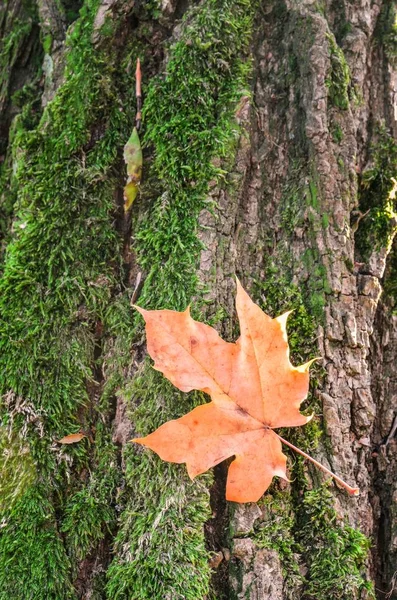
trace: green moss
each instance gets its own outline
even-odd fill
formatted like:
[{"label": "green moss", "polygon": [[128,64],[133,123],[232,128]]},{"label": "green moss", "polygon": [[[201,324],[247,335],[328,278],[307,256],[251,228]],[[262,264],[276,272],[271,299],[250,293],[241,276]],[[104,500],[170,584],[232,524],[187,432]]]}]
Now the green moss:
[{"label": "green moss", "polygon": [[145,0],[144,6],[142,8],[142,14],[141,12],[143,18],[149,20],[158,20],[162,15],[162,7],[161,0]]},{"label": "green moss", "polygon": [[338,30],[337,41],[341,40],[347,36],[352,31],[353,27],[353,26],[351,22],[352,21],[346,20],[346,11],[344,10],[345,13],[340,22],[338,26]]},{"label": "green moss", "polygon": [[36,474],[36,470],[27,445],[26,441],[18,437],[14,434],[9,435],[6,429],[0,428],[0,513],[11,509],[25,491],[34,482]]},{"label": "green moss", "polygon": [[56,0],[56,4],[58,9],[61,14],[63,14],[68,27],[72,23],[79,18],[79,11],[83,3],[83,0]]},{"label": "green moss", "polygon": [[136,234],[136,247],[141,265],[148,273],[140,303],[149,308],[169,307],[184,309],[197,289],[196,272],[201,245],[197,236],[198,218],[200,211],[208,205],[206,201],[210,181],[220,181],[226,173],[212,160],[230,157],[240,132],[232,114],[245,89],[250,68],[250,62],[242,59],[247,51],[252,25],[252,10],[250,0],[207,0],[198,10],[194,9],[187,17],[181,38],[171,49],[166,76],[153,82],[147,92],[143,115],[146,126],[145,145],[154,144],[155,154],[152,175],[158,179],[163,193],[154,202]]},{"label": "green moss", "polygon": [[322,15],[325,16],[326,16],[326,3],[322,0],[320,1],[315,3],[313,8]]},{"label": "green moss", "polygon": [[388,248],[389,250],[396,231],[396,211],[395,180],[397,176],[397,143],[387,130],[384,125],[378,125],[375,135],[376,141],[372,144],[371,153],[371,166],[363,173],[360,188],[360,211],[364,213],[369,212],[360,222],[356,235],[356,246],[361,260],[367,260],[374,249]]},{"label": "green moss", "polygon": [[387,54],[390,60],[395,63],[397,59],[397,17],[395,17],[394,24],[391,26],[389,31],[385,37],[384,42]]},{"label": "green moss", "polygon": [[309,206],[311,206],[317,211],[319,208],[319,203],[318,192],[316,183],[312,180],[309,181],[309,182],[307,198]]},{"label": "green moss", "polygon": [[[0,136],[0,155],[4,155],[4,160],[0,161],[0,245],[0,262],[2,258],[3,251],[10,226],[12,210],[16,194],[13,172],[13,162],[16,156],[11,156],[11,151],[7,152],[7,143],[12,148],[12,138],[15,133],[16,120],[8,133],[8,120],[14,115],[22,110],[24,119],[29,127],[28,121],[32,122],[39,109],[37,102],[37,89],[40,77],[40,67],[42,60],[42,53],[36,42],[38,17],[36,3],[28,0],[20,8],[20,19],[15,19],[12,7],[4,8],[2,28],[2,36],[0,40],[0,103],[3,107],[3,116],[4,120]],[[28,41],[31,46],[29,62],[32,71],[36,66],[37,72],[28,76],[26,72],[16,73],[22,55],[25,51]],[[23,87],[15,90],[16,84]],[[10,86],[11,80],[13,87],[13,94]]]},{"label": "green moss", "polygon": [[21,51],[21,47],[28,37],[30,35],[34,22],[32,18],[28,15],[26,19],[14,19],[12,28],[7,35],[2,38],[0,49],[0,99],[4,101],[7,96],[10,73],[16,62]]},{"label": "green moss", "polygon": [[131,310],[130,299],[128,293],[121,293],[114,298],[107,308],[104,317],[103,324],[107,334],[103,342],[103,356],[104,358],[102,366],[103,372],[107,374],[103,384],[102,393],[98,403],[98,410],[102,414],[106,414],[109,410],[109,405],[111,406],[118,391],[125,386],[126,374],[130,366],[131,358],[131,348],[137,338],[141,333],[140,327],[136,322],[136,312]]},{"label": "green moss", "polygon": [[262,497],[259,504],[264,516],[263,521],[257,526],[253,536],[257,545],[262,547],[275,549],[282,555],[283,559],[290,560],[293,555],[294,540],[290,537],[295,521],[295,516],[291,499],[288,493],[277,490],[273,490]]},{"label": "green moss", "polygon": [[300,571],[301,553],[302,549],[294,536],[296,521],[295,508],[293,504],[291,495],[284,491],[272,489],[259,502],[264,517],[257,523],[252,537],[259,548],[269,548],[277,551],[282,565],[284,580],[283,592],[286,600],[294,600],[298,594],[298,590],[305,580]]},{"label": "green moss", "polygon": [[310,275],[307,284],[307,297],[311,312],[312,312],[315,317],[321,320],[324,314],[325,300],[325,294],[330,293],[331,291],[328,281],[326,268],[320,261],[318,251],[314,248],[309,248],[302,254],[301,258],[306,270]]},{"label": "green moss", "polygon": [[[201,295],[196,274],[201,246],[198,237],[198,218],[202,208],[211,208],[206,201],[210,182],[223,182],[226,167],[236,151],[239,130],[233,115],[239,100],[245,92],[251,64],[245,58],[252,31],[252,4],[245,0],[208,0],[186,14],[179,40],[171,47],[165,75],[152,81],[146,93],[143,118],[145,130],[143,144],[154,149],[154,159],[149,176],[150,185],[159,192],[151,202],[143,219],[134,224],[134,245],[141,267],[148,274],[138,303],[147,308],[185,309],[193,295]],[[126,488],[120,501],[124,508],[120,518],[120,529],[115,542],[115,557],[108,571],[107,595],[115,600],[159,600],[164,598],[200,600],[208,595],[210,575],[204,537],[204,523],[210,518],[207,487],[210,475],[189,482],[184,466],[165,464],[154,453],[135,446],[126,449],[123,459],[126,465]],[[129,385],[118,391],[128,405],[137,433],[145,435],[169,419],[177,418],[205,400],[200,394],[181,394],[162,376],[146,365]],[[116,382],[124,368],[114,352],[111,361]],[[121,301],[118,309],[106,315],[119,329],[118,311],[123,310]],[[136,321],[135,332],[139,335],[140,321]],[[142,200],[148,197],[143,185]]]},{"label": "green moss", "polygon": [[[16,175],[19,191],[14,237],[8,246],[3,276],[0,282],[1,296],[0,308],[1,388],[32,399],[34,406],[46,410],[48,429],[61,433],[69,419],[74,419],[76,408],[85,404],[88,399],[85,381],[91,374],[90,366],[94,350],[93,323],[101,318],[110,298],[110,287],[113,281],[113,266],[118,259],[119,241],[113,229],[111,192],[115,185],[114,167],[117,159],[117,143],[121,142],[128,122],[121,112],[109,87],[113,65],[104,66],[100,54],[85,44],[90,35],[89,21],[82,18],[78,40],[69,56],[66,81],[44,114],[38,128],[32,131],[19,131],[14,144],[20,149]],[[90,125],[99,119],[104,120],[103,135],[91,150],[81,151],[90,139]]]},{"label": "green moss", "polygon": [[[98,424],[95,442],[99,455],[94,452],[88,439],[72,446],[56,446],[55,440],[81,428],[88,429],[110,412],[103,403],[100,418],[95,408],[97,393],[95,362],[99,347],[98,323],[105,320],[117,275],[121,280],[121,243],[114,227],[114,191],[119,181],[120,151],[131,127],[133,114],[119,109],[127,102],[132,105],[133,81],[125,72],[114,51],[100,51],[91,45],[92,28],[98,2],[88,0],[68,40],[67,65],[63,83],[36,127],[29,129],[22,115],[11,139],[14,174],[13,184],[5,192],[4,202],[8,202],[14,189],[18,192],[15,204],[14,228],[7,248],[0,285],[0,395],[10,392],[29,408],[29,412],[15,411],[14,431],[25,430],[37,473],[37,481],[44,482],[39,499],[36,483],[19,499],[14,512],[5,511],[7,526],[0,549],[0,572],[9,579],[0,583],[2,598],[64,599],[75,597],[70,581],[79,560],[95,546],[114,521],[117,466],[111,441],[103,442]],[[13,407],[1,405],[0,418],[5,424]],[[80,475],[88,469],[94,472],[83,485]],[[61,525],[63,540],[57,534],[55,513]],[[31,510],[32,494],[37,502],[37,510]],[[43,431],[38,431],[36,417],[41,420]],[[40,550],[47,539],[48,549]],[[106,456],[109,463],[100,467]],[[21,534],[15,535],[16,526]]]},{"label": "green moss", "polygon": [[333,499],[325,484],[314,490],[306,491],[303,498],[297,532],[297,537],[308,565],[307,582],[304,589],[304,597],[309,599],[327,598],[327,600],[349,600],[360,597],[360,592],[366,589],[368,598],[375,598],[374,591],[370,582],[365,579],[365,565],[368,555],[370,544],[369,540],[362,534],[345,523],[338,517],[333,505]]},{"label": "green moss", "polygon": [[116,25],[114,21],[112,16],[108,15],[106,15],[104,22],[100,29],[100,33],[102,37],[106,38],[107,37],[113,37]]},{"label": "green moss", "polygon": [[329,215],[327,213],[323,213],[321,219],[322,225],[325,230],[329,225]]},{"label": "green moss", "polygon": [[38,484],[29,488],[24,495],[14,506],[12,510],[2,514],[3,519],[0,540],[0,555],[1,559],[0,578],[0,600],[31,598],[33,600],[77,600],[69,575],[70,564],[64,549],[62,541],[57,531],[55,513],[47,485]]},{"label": "green moss", "polygon": [[108,435],[104,431],[103,424],[96,428],[95,439],[95,452],[91,462],[91,469],[88,481],[79,489],[72,494],[68,494],[65,504],[62,508],[62,521],[60,530],[64,537],[67,551],[72,559],[72,564],[76,564],[85,558],[105,536],[106,532],[110,532],[114,529],[116,521],[114,506],[116,500],[117,488],[120,484],[120,472],[118,468],[118,459],[116,447],[112,443]]},{"label": "green moss", "polygon": [[[290,495],[284,491],[270,490],[260,502],[264,518],[256,522],[255,531],[250,535],[258,546],[277,550],[282,564],[284,577],[284,593],[289,600],[301,596],[306,599],[349,600],[362,597],[361,592],[365,590],[368,598],[375,598],[373,586],[365,577],[370,541],[362,534],[351,527],[338,517],[333,505],[333,499],[327,487],[327,483],[313,490],[304,490],[303,495]],[[305,564],[305,572],[299,569],[300,564]]]},{"label": "green moss", "polygon": [[[272,262],[267,265],[266,279],[270,277],[270,282],[278,272],[285,274],[283,283],[289,287],[289,283],[293,280],[296,270],[305,267],[306,277],[305,283],[301,287],[301,294],[308,312],[312,314],[315,321],[322,322],[326,300],[325,295],[332,292],[328,281],[327,270],[317,249],[315,237],[316,232],[329,226],[330,215],[322,211],[321,194],[315,171],[311,165],[308,176],[306,167],[299,159],[291,162],[289,179],[284,188],[279,208],[279,217],[283,233],[282,239],[278,242],[276,251],[272,251]],[[312,245],[302,254],[300,264],[295,266],[294,260],[289,251],[290,238],[295,235],[297,229],[307,227],[307,221],[310,222]],[[275,286],[279,285],[274,281]]]},{"label": "green moss", "polygon": [[302,187],[293,184],[286,185],[284,191],[280,206],[280,220],[283,231],[288,235],[292,235],[296,228],[302,225],[304,220],[303,216],[305,203],[303,196]]},{"label": "green moss", "polygon": [[50,54],[52,46],[53,39],[51,34],[49,33],[45,35],[44,34],[42,41],[43,51],[44,49],[45,54]]},{"label": "green moss", "polygon": [[[38,436],[33,424],[28,425],[28,438],[40,477],[58,495],[57,514],[64,541],[58,540],[62,552],[54,549],[52,563],[62,560],[57,570],[58,581],[51,580],[54,571],[31,570],[19,586],[20,599],[37,589],[35,600],[51,598],[52,588],[64,586],[59,598],[68,598],[71,574],[76,574],[77,565],[103,538],[108,527],[113,528],[116,485],[109,463],[101,473],[100,460],[89,440],[49,452],[49,443],[66,434],[92,425],[98,418],[85,382],[93,380],[95,359],[98,351],[97,322],[104,327],[103,351],[106,380],[100,403],[101,416],[109,414],[109,402],[125,377],[130,357],[131,333],[140,334],[132,319],[127,294],[110,298],[118,282],[114,275],[120,265],[121,245],[113,226],[113,191],[119,180],[120,152],[132,124],[133,111],[119,110],[126,105],[132,105],[133,81],[125,75],[126,61],[136,61],[133,49],[125,49],[125,62],[107,48],[105,54],[91,46],[92,25],[97,3],[86,2],[67,42],[69,50],[64,83],[46,109],[37,129],[19,128],[12,146],[19,149],[15,175],[18,189],[15,230],[8,247],[0,289],[0,367],[4,375],[1,392],[9,390],[29,400],[32,411],[44,415],[45,438]],[[197,216],[206,203],[209,179],[220,180],[225,173],[212,161],[216,157],[228,159],[236,144],[238,130],[232,115],[248,75],[249,65],[243,58],[251,33],[251,5],[247,2],[208,2],[188,15],[181,40],[171,48],[167,76],[149,85],[145,105],[146,146],[154,147],[155,158],[148,186],[161,187],[169,200],[156,199],[143,225],[139,224],[137,245],[143,268],[150,270],[141,301],[162,304],[175,308],[186,305],[197,288],[195,273],[200,245],[197,239]],[[110,597],[162,598],[166,588],[173,598],[203,598],[207,592],[210,578],[202,524],[208,519],[208,492],[202,482],[189,482],[183,468],[166,465],[148,453],[134,452],[131,446],[126,452],[127,484],[119,503],[123,510],[116,545],[118,553],[109,571],[108,589]],[[148,430],[157,426],[152,414],[168,419],[193,402],[168,390],[166,411],[158,411],[165,384],[146,377],[144,383],[138,379],[130,404],[140,403],[140,385],[146,422],[136,413],[137,427]],[[11,558],[14,571],[34,550],[32,537],[21,536],[20,551]],[[24,511],[23,528],[35,527],[39,537],[46,523]],[[106,455],[106,444],[100,443],[97,426],[94,445]],[[0,570],[9,557],[7,544],[0,554]],[[16,430],[25,424],[23,414],[15,419]]]},{"label": "green moss", "polygon": [[392,65],[395,65],[397,58],[397,10],[394,1],[390,1],[385,3],[382,9],[379,21],[378,36],[381,40],[385,49],[385,52]]},{"label": "green moss", "polygon": [[350,80],[351,82],[350,71],[342,50],[338,45],[333,35],[328,35],[330,54],[331,68],[326,80],[326,85],[328,89],[328,94],[329,100],[332,105],[344,110],[348,109],[350,100],[349,96]]},{"label": "green moss", "polygon": [[[165,463],[152,452],[136,446],[128,446],[125,451],[124,460],[126,464],[126,486],[123,497],[120,501],[125,503],[120,530],[115,541],[115,557],[108,572],[109,579],[107,589],[108,597],[116,600],[125,599],[132,600],[161,599],[165,597],[195,600],[205,597],[208,591],[210,573],[207,554],[204,543],[203,526],[210,516],[209,501],[207,487],[212,475],[206,474],[191,482],[187,476],[185,466]],[[169,419],[178,417],[205,400],[201,393],[183,394],[147,363],[125,391],[126,396],[137,431],[145,435]]]},{"label": "green moss", "polygon": [[344,135],[343,131],[341,127],[338,123],[334,123],[332,127],[331,128],[331,132],[332,138],[335,143],[340,144],[344,137]]}]

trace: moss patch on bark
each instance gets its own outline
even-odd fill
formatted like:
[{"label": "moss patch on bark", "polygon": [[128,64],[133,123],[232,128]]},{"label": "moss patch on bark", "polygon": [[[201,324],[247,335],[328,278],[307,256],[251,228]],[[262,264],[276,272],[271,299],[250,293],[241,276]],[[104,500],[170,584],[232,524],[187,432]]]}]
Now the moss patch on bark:
[{"label": "moss patch on bark", "polygon": [[345,111],[349,106],[350,100],[349,96],[350,90],[350,84],[351,80],[349,67],[346,61],[343,51],[338,45],[334,36],[330,34],[328,38],[330,54],[331,68],[326,80],[326,85],[328,89],[328,98],[332,105]]},{"label": "moss patch on bark", "polygon": [[[191,483],[187,476],[185,467],[164,463],[154,453],[131,445],[124,450],[124,460],[126,465],[125,486],[119,500],[124,509],[120,518],[120,528],[115,541],[115,556],[108,572],[107,594],[110,599],[158,599],[166,597],[195,599],[204,598],[208,591],[209,579],[208,555],[205,547],[203,526],[210,516],[208,485],[210,478],[209,474]],[[196,393],[186,395],[177,390],[149,365],[148,361],[123,393],[130,407],[132,420],[140,433],[146,434],[171,418],[176,418],[203,401],[202,394]]]},{"label": "moss patch on bark", "polygon": [[135,235],[137,249],[140,264],[148,273],[140,302],[147,308],[170,307],[183,310],[197,290],[196,272],[201,245],[197,235],[199,214],[203,208],[210,208],[206,199],[210,183],[220,182],[226,173],[216,165],[216,159],[228,157],[233,154],[239,132],[233,113],[247,86],[251,63],[245,59],[252,28],[252,1],[208,0],[203,4],[186,14],[181,38],[171,47],[166,75],[152,82],[146,95],[143,115],[146,129],[144,140],[146,145],[154,145],[155,153],[152,176],[157,178],[162,194],[155,199]]},{"label": "moss patch on bark", "polygon": [[[77,596],[73,585],[81,564],[110,531],[113,535],[118,510],[122,513],[106,590],[103,582],[98,597],[121,598],[204,598],[208,591],[210,574],[203,527],[210,514],[206,481],[189,483],[182,467],[162,464],[158,458],[128,446],[123,457],[126,473],[125,485],[120,483],[116,449],[106,432],[116,391],[124,382],[130,361],[131,343],[141,335],[141,325],[131,317],[128,293],[122,293],[122,242],[114,228],[114,192],[120,184],[121,151],[131,129],[134,110],[132,75],[125,74],[128,62],[135,62],[139,42],[133,41],[122,50],[105,45],[112,32],[107,20],[101,33],[92,34],[98,1],[86,0],[67,38],[67,64],[63,83],[35,127],[18,126],[12,141],[15,184],[13,232],[7,247],[0,289],[1,394],[10,394],[10,402],[1,406],[2,425],[10,427],[9,414],[16,413],[11,426],[29,444],[37,475],[12,509],[4,510],[0,564],[3,576],[0,598],[68,599]],[[234,152],[238,131],[233,114],[248,79],[249,63],[246,58],[252,27],[252,3],[247,0],[209,0],[187,13],[180,37],[170,48],[166,75],[149,84],[145,104],[143,142],[155,155],[147,189],[162,191],[149,205],[147,215],[136,224],[134,238],[141,266],[148,273],[140,302],[151,307],[184,308],[198,290],[196,271],[201,247],[197,237],[197,222],[211,182],[220,182],[224,174],[213,162]],[[190,408],[203,398],[179,394],[149,369],[119,393],[129,400],[136,426],[142,433]],[[74,446],[61,446],[55,441],[82,428],[91,434]],[[159,7],[152,5],[149,19]],[[48,557],[45,566],[38,556]]]},{"label": "moss patch on bark", "polygon": [[[150,184],[157,188],[158,194],[148,205],[147,213],[134,226],[133,238],[140,265],[147,274],[139,303],[146,308],[185,309],[194,295],[201,298],[196,274],[201,246],[198,237],[198,218],[202,209],[209,207],[207,196],[210,185],[221,184],[225,173],[216,164],[218,159],[229,158],[235,152],[239,129],[234,117],[236,106],[246,88],[251,65],[246,57],[252,30],[253,5],[249,0],[208,0],[186,14],[179,39],[171,46],[165,75],[150,83],[144,106],[144,145],[154,149],[154,159],[149,176]],[[152,452],[129,446],[124,453],[127,474],[119,532],[115,544],[116,555],[109,569],[108,596],[118,600],[204,599],[209,592],[210,571],[204,536],[204,525],[210,516],[208,485],[211,475],[190,482],[183,466],[165,464]],[[132,382],[119,392],[129,406],[130,414],[139,435],[148,433],[167,420],[178,417],[205,401],[200,394],[182,394],[146,363]],[[142,325],[140,320],[136,322],[137,333]]]},{"label": "moss patch on bark", "polygon": [[[114,446],[101,427],[107,416],[106,410],[98,414],[95,362],[99,343],[98,324],[104,321],[112,292],[119,279],[121,244],[114,227],[114,192],[119,179],[120,150],[131,126],[132,115],[122,110],[126,100],[131,101],[132,77],[128,77],[116,61],[116,51],[100,51],[92,43],[93,23],[98,5],[97,1],[87,0],[75,25],[67,37],[68,53],[64,81],[52,102],[47,106],[37,127],[30,128],[20,121],[11,140],[15,187],[5,189],[5,203],[13,192],[13,230],[6,251],[0,287],[0,368],[1,420],[3,426],[30,446],[30,456],[35,466],[35,475],[15,505],[2,508],[1,517],[3,524],[0,549],[0,598],[24,598],[64,600],[75,597],[73,582],[79,567],[79,561],[92,550],[115,520],[115,498],[118,474]],[[82,428],[94,434],[94,450],[88,438],[73,446],[61,446],[55,441]],[[95,433],[90,427],[99,420]]]},{"label": "moss patch on bark", "polygon": [[326,483],[315,489],[306,489],[298,499],[286,493],[275,490],[265,496],[261,503],[265,518],[256,526],[253,537],[258,547],[276,549],[283,564],[285,597],[292,600],[298,596],[309,599],[326,598],[330,600],[350,600],[360,598],[375,598],[372,583],[365,578],[365,566],[371,542],[361,533],[351,527],[338,516],[333,504],[333,498]]},{"label": "moss patch on bark", "polygon": [[370,166],[363,172],[361,180],[360,199],[359,209],[364,216],[361,221],[355,236],[356,245],[359,259],[368,260],[373,250],[390,249],[396,230],[397,218],[396,182],[397,174],[397,143],[384,124],[378,124],[375,133],[375,139],[371,149]]},{"label": "moss patch on bark", "polygon": [[[285,597],[292,600],[297,597],[342,600],[357,598],[365,591],[367,599],[373,597],[372,584],[365,579],[365,566],[370,545],[369,540],[338,517],[333,505],[333,498],[326,484],[317,483],[318,487],[312,490],[308,483],[307,463],[287,448],[292,481],[290,490],[281,490],[275,481],[260,503],[264,516],[256,522],[252,536],[258,547],[275,549],[278,553],[283,567]],[[314,246],[301,257],[303,263],[295,266],[289,242],[298,228],[309,226],[314,231],[327,227],[328,223],[321,211],[321,198],[313,172],[307,183],[301,184],[305,170],[297,164],[286,185],[279,209],[279,218],[282,228],[262,280],[255,282],[255,295],[264,310],[273,317],[288,310],[293,311],[288,320],[287,327],[292,363],[298,365],[318,355],[316,340],[329,287],[326,277],[326,271]],[[314,418],[305,427],[291,428],[280,434],[311,455],[321,442],[325,443],[323,436],[322,408],[315,393],[323,376],[323,368],[316,364],[311,369],[310,393],[302,406],[304,412],[314,413]],[[317,475],[310,470],[310,480]],[[297,273],[302,282],[297,284]]]},{"label": "moss patch on bark", "polygon": [[306,491],[303,497],[299,515],[297,538],[301,546],[307,562],[308,568],[304,590],[305,598],[326,598],[330,600],[347,600],[361,597],[361,592],[366,591],[366,598],[375,598],[372,583],[365,579],[365,566],[371,542],[361,533],[344,522],[338,516],[333,505],[333,499],[325,484],[317,489]]}]

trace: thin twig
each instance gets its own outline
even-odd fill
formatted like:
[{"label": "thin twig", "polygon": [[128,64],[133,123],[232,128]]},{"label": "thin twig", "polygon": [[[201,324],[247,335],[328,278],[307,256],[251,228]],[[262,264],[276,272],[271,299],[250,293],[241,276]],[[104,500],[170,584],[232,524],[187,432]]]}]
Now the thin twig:
[{"label": "thin twig", "polygon": [[391,429],[386,440],[384,444],[381,445],[387,446],[391,441],[395,435],[397,430],[397,415],[396,415],[393,422]]},{"label": "thin twig", "polygon": [[319,468],[331,476],[341,485],[352,495],[359,495],[359,488],[354,488],[352,487],[326,467],[313,458],[297,447],[283,438],[275,432],[274,432],[280,440],[283,443],[313,463]]},{"label": "thin twig", "polygon": [[138,272],[136,279],[135,284],[134,290],[130,301],[132,307],[135,303],[138,297],[143,283],[142,278],[142,272]]}]

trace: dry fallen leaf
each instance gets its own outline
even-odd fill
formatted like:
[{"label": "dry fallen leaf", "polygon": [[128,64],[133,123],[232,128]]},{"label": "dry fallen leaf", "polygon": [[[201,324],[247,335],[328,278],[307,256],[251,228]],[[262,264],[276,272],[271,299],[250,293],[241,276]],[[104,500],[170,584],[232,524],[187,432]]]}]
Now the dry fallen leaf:
[{"label": "dry fallen leaf", "polygon": [[84,438],[88,436],[82,433],[76,433],[74,434],[70,434],[66,436],[59,440],[58,439],[58,443],[65,444],[71,444],[76,443],[80,441]]},{"label": "dry fallen leaf", "polygon": [[[256,306],[237,281],[236,307],[240,323],[241,336],[235,344],[222,341],[215,329],[192,319],[188,309],[181,313],[168,310],[148,311],[136,306],[146,322],[148,352],[155,362],[154,368],[160,371],[179,389],[186,392],[196,389],[211,395],[212,401],[195,409],[179,419],[168,422],[146,437],[133,440],[154,450],[163,460],[179,463],[186,462],[189,475],[193,478],[231,456],[236,456],[230,466],[227,480],[226,499],[238,502],[253,502],[258,500],[269,486],[274,475],[286,479],[286,457],[282,452],[281,441],[292,446],[275,432],[273,428],[299,426],[311,420],[299,412],[300,405],[307,395],[309,382],[309,367],[313,361],[297,367],[291,366],[286,331],[287,313],[273,319]],[[359,492],[338,479],[352,493]],[[307,457],[329,473],[327,469],[309,457]]]}]

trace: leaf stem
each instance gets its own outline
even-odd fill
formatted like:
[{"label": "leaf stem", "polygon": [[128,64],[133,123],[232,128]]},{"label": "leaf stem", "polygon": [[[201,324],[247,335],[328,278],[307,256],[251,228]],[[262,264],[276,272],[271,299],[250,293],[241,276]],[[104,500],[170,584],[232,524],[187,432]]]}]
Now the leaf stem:
[{"label": "leaf stem", "polygon": [[283,438],[275,432],[274,432],[280,440],[283,443],[313,463],[319,468],[331,476],[352,495],[359,496],[359,488],[354,488],[352,487],[326,467],[313,458],[303,451],[288,441]]}]

